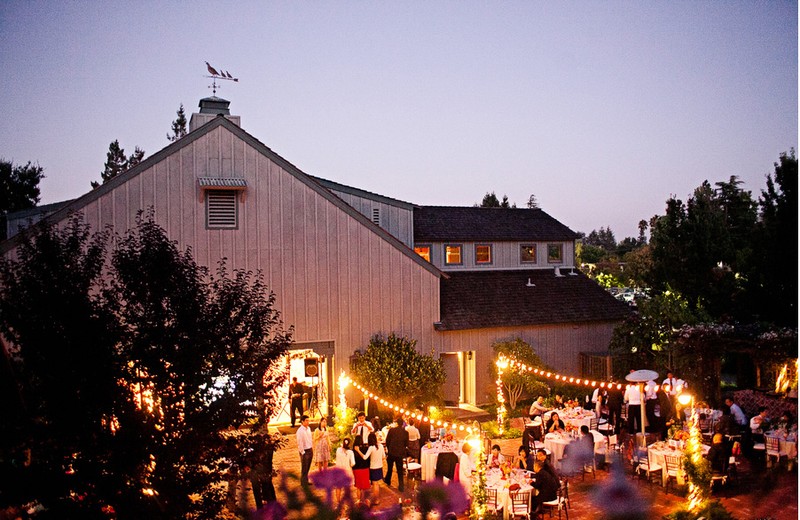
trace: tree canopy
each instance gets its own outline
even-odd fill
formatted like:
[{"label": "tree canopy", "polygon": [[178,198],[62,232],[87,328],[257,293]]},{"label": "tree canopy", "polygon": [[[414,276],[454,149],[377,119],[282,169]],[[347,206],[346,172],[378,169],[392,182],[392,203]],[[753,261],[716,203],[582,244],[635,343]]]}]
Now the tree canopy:
[{"label": "tree canopy", "polygon": [[166,134],[169,141],[173,142],[185,136],[187,132],[187,120],[185,114],[184,108],[182,102],[177,112],[177,117],[172,123],[171,130],[173,134]]},{"label": "tree canopy", "polygon": [[10,161],[0,158],[0,241],[7,239],[6,214],[34,207],[40,202],[40,192],[39,183],[44,177],[43,168],[38,165],[33,165],[30,161],[25,165],[15,165]]},{"label": "tree canopy", "polygon": [[[532,395],[546,395],[550,392],[548,386],[528,372],[520,373],[513,371],[504,371],[502,380],[510,410],[516,408],[518,402],[526,392]],[[541,368],[546,368],[542,361],[529,344],[520,338],[507,341],[497,342],[492,345],[495,359],[501,354],[532,367]],[[492,382],[497,379],[497,366],[492,362],[488,368]]]},{"label": "tree canopy", "polygon": [[[120,145],[118,140],[115,140],[110,143],[106,161],[104,164],[104,169],[101,173],[101,177],[104,184],[115,177],[140,163],[146,153],[136,145],[133,155],[126,156],[124,150]],[[91,187],[94,189],[100,186],[100,183],[91,180]]]},{"label": "tree canopy", "polygon": [[351,371],[358,382],[378,394],[401,404],[406,407],[419,407],[442,401],[438,391],[446,379],[442,360],[430,355],[421,354],[416,349],[416,340],[391,333],[387,336],[376,334],[363,352],[357,352],[351,361]]},{"label": "tree canopy", "polygon": [[487,192],[484,196],[481,202],[478,206],[484,208],[516,208],[516,204],[510,204],[507,195],[503,195],[502,201],[496,196],[495,192]]},{"label": "tree canopy", "polygon": [[[285,372],[278,364],[291,340],[291,329],[284,331],[274,298],[258,275],[241,271],[228,272],[222,262],[214,275],[194,262],[189,251],[180,251],[151,217],[139,215],[135,227],[112,242],[108,232],[92,233],[80,216],[74,216],[62,230],[43,223],[22,235],[17,259],[0,262],[0,331],[10,344],[5,367],[14,384],[4,387],[4,435],[14,441],[0,445],[0,471],[6,500],[20,504],[36,498],[56,517],[95,518],[104,507],[112,507],[121,518],[216,518],[225,502],[220,485],[231,461],[253,455],[242,451],[255,446],[247,436],[226,436],[225,431],[254,420],[256,431],[279,406],[273,389],[284,382]],[[30,463],[26,466],[17,463],[26,449]],[[267,448],[262,437],[256,447]]]}]

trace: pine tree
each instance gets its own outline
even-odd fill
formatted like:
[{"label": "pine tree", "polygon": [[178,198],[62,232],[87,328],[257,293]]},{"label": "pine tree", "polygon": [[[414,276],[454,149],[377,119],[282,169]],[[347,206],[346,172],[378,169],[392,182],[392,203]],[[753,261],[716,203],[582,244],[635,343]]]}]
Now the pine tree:
[{"label": "pine tree", "polygon": [[[117,139],[110,143],[107,155],[107,160],[104,166],[104,170],[101,174],[103,184],[132,167],[136,166],[144,157],[145,151],[136,146],[133,154],[129,158],[125,154],[124,149],[120,147]],[[94,190],[101,184],[93,180],[90,184]]]},{"label": "pine tree", "polygon": [[183,105],[182,106],[182,102],[177,112],[177,118],[172,123],[172,135],[167,134],[167,138],[173,142],[183,137],[187,134],[187,122]]}]

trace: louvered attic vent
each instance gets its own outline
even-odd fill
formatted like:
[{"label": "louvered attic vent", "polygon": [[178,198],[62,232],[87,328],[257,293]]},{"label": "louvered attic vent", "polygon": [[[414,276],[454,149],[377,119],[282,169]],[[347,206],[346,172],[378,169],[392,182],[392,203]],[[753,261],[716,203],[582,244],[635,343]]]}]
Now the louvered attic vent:
[{"label": "louvered attic vent", "polygon": [[242,179],[218,178],[199,178],[198,184],[204,196],[205,202],[206,227],[210,229],[238,229],[238,206],[240,195],[247,187],[246,181]]}]

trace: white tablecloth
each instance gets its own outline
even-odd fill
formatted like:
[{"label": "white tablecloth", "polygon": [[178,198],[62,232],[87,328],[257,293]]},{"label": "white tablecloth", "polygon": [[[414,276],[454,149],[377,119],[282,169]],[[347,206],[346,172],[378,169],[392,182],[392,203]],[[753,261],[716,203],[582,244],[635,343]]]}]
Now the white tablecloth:
[{"label": "white tablecloth", "polygon": [[768,432],[765,436],[766,437],[778,438],[779,442],[779,449],[781,456],[786,456],[790,459],[796,458],[798,454],[797,447],[797,443],[796,439],[789,440],[785,438],[779,434],[772,434]]},{"label": "white tablecloth", "polygon": [[497,490],[497,507],[503,509],[503,518],[506,520],[510,517],[510,512],[512,508],[512,504],[508,487],[515,483],[520,486],[519,490],[523,492],[530,491],[533,496],[537,491],[529,484],[524,471],[514,469],[507,479],[502,479],[502,473],[498,468],[494,468],[487,471],[486,479],[487,485],[487,489],[493,489]]},{"label": "white tablecloth", "polygon": [[[564,457],[565,447],[577,438],[569,434],[550,433],[545,436],[545,448],[551,452],[551,462],[553,466],[557,471],[561,470],[560,460]],[[607,449],[607,441],[605,436],[595,430],[590,432],[593,436],[594,440],[594,452],[597,454],[605,454]]]},{"label": "white tablecloth", "polygon": [[444,447],[434,442],[431,447],[423,446],[421,449],[421,458],[420,463],[422,467],[421,471],[422,481],[429,481],[435,479],[435,472],[439,452],[453,452],[459,457],[461,453],[461,443],[455,443],[448,447]]},{"label": "white tablecloth", "polygon": [[590,410],[585,410],[581,408],[576,408],[572,409],[567,409],[557,410],[545,413],[544,416],[545,426],[553,412],[557,413],[559,417],[566,425],[569,424],[574,426],[578,431],[582,425],[584,425],[590,428],[591,426],[591,420],[596,418],[595,413]]},{"label": "white tablecloth", "polygon": [[[666,486],[668,477],[665,457],[671,454],[682,458],[683,450],[679,449],[672,450],[667,443],[661,442],[648,445],[648,456],[651,464],[657,464],[662,467],[662,486]],[[685,476],[679,461],[679,468],[677,478],[677,482],[680,487],[685,484]],[[710,447],[702,444],[703,456],[706,456]]]}]

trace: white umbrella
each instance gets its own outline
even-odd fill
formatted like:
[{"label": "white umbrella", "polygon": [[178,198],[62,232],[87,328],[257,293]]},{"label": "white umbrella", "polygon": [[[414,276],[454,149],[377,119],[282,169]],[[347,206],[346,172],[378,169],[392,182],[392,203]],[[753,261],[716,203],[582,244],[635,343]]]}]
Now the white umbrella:
[{"label": "white umbrella", "polygon": [[640,420],[642,435],[642,440],[643,446],[646,446],[645,419],[645,402],[644,383],[652,380],[656,380],[659,376],[657,372],[645,369],[634,371],[625,376],[625,379],[630,382],[638,384],[640,393],[640,406],[641,416]]}]

